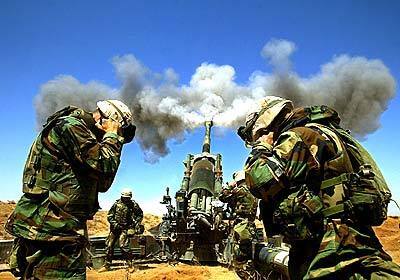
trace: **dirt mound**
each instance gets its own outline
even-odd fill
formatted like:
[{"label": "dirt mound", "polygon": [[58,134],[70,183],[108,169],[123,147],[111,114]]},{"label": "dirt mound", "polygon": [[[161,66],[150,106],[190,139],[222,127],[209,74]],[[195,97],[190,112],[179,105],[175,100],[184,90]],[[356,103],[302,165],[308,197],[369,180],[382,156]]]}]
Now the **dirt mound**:
[{"label": "dirt mound", "polygon": [[143,223],[145,227],[145,230],[151,231],[149,230],[156,228],[161,222],[161,217],[151,214],[144,214]]},{"label": "dirt mound", "polygon": [[383,245],[384,248],[387,253],[392,256],[393,260],[400,265],[400,228],[399,230],[400,224],[400,217],[396,216],[389,216],[383,225],[373,228],[376,234]]},{"label": "dirt mound", "polygon": [[8,218],[8,217],[15,207],[16,203],[13,201],[4,202],[0,201],[0,239],[12,239],[12,236],[7,233],[4,228],[4,226]]},{"label": "dirt mound", "polygon": [[[109,224],[107,220],[107,211],[101,211],[97,212],[93,219],[88,221],[88,227],[89,235],[99,236],[108,235],[109,231]],[[161,218],[158,216],[151,214],[144,214],[143,223],[146,231],[148,231],[153,228],[154,228],[161,222]]]},{"label": "dirt mound", "polygon": [[107,211],[100,211],[96,213],[96,214],[93,218],[93,220],[89,220],[87,224],[88,226],[88,231],[89,235],[101,236],[102,235],[107,235],[109,230],[109,224],[107,220]]}]

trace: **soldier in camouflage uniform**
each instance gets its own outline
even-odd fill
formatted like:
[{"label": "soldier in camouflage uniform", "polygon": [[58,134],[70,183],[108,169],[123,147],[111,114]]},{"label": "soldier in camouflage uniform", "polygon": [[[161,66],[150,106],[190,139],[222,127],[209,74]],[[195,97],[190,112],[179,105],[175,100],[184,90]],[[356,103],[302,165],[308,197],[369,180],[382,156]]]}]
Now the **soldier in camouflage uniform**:
[{"label": "soldier in camouflage uniform", "polygon": [[108,212],[107,218],[110,225],[110,232],[107,241],[107,247],[106,264],[98,271],[100,272],[108,270],[111,265],[116,241],[119,240],[119,245],[125,260],[130,261],[131,259],[129,252],[129,235],[134,234],[139,234],[143,232],[141,225],[143,218],[143,212],[139,205],[132,199],[132,191],[125,189],[121,193],[121,198],[115,202]]},{"label": "soldier in camouflage uniform", "polygon": [[[400,267],[391,261],[391,257],[383,251],[382,247],[371,226],[382,222],[387,214],[383,209],[381,217],[374,222],[374,217],[382,205],[375,204],[369,199],[359,199],[364,197],[373,198],[367,194],[375,189],[369,187],[376,181],[359,179],[354,181],[348,179],[350,174],[354,175],[355,159],[356,152],[364,153],[369,159],[369,163],[375,168],[373,176],[381,185],[386,186],[382,175],[372,158],[355,139],[352,146],[347,146],[343,139],[354,139],[339,126],[340,119],[336,111],[326,106],[316,106],[300,108],[293,108],[292,101],[270,96],[261,101],[259,110],[247,116],[246,125],[238,129],[238,135],[253,149],[245,165],[246,183],[254,195],[261,199],[260,210],[267,235],[282,234],[291,247],[289,261],[289,271],[291,279],[400,279]],[[360,193],[355,191],[360,182],[370,182],[362,186]],[[355,175],[350,178],[361,178],[362,176]]]},{"label": "soldier in camouflage uniform", "polygon": [[257,199],[250,193],[248,188],[245,183],[245,178],[243,170],[234,173],[233,177],[234,181],[222,189],[219,199],[223,202],[227,203],[229,207],[233,210],[235,216],[233,232],[234,244],[234,265],[237,275],[242,279],[252,279],[255,272],[251,261],[252,255],[252,240],[256,238],[256,229],[254,221],[256,216],[257,208]]},{"label": "soldier in camouflage uniform", "polygon": [[31,147],[23,175],[23,195],[17,204],[15,209],[7,221],[6,230],[15,237],[13,248],[10,259],[11,270],[15,276],[27,279],[86,279],[86,272],[85,247],[87,243],[87,234],[86,221],[92,218],[98,209],[98,193],[107,191],[112,183],[120,162],[120,157],[123,144],[128,141],[123,136],[122,127],[128,125],[132,126],[132,114],[126,105],[117,100],[98,101],[96,111],[92,113],[71,106],[57,112],[49,118],[43,129],[39,134]]}]

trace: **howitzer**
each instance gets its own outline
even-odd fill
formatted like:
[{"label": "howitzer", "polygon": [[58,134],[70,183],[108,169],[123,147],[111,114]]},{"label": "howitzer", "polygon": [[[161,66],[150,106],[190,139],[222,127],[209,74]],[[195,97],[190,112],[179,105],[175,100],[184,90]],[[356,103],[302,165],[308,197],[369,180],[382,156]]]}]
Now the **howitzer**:
[{"label": "howitzer", "polygon": [[161,234],[164,238],[168,237],[171,242],[172,249],[180,260],[191,261],[217,261],[218,252],[218,244],[227,236],[227,232],[222,225],[221,213],[222,209],[218,203],[218,196],[221,190],[222,184],[222,156],[219,154],[211,154],[211,134],[212,121],[205,122],[205,135],[202,147],[202,152],[199,154],[189,154],[184,162],[184,174],[181,185],[175,196],[176,204],[175,209],[171,204],[168,191],[162,202],[167,205],[167,214],[163,216],[163,221],[160,227]]}]

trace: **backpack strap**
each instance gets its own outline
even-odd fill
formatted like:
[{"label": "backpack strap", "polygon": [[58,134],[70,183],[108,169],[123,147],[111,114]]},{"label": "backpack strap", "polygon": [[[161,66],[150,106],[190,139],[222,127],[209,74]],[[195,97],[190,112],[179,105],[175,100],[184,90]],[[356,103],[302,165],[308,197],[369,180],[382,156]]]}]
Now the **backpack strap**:
[{"label": "backpack strap", "polygon": [[61,117],[63,117],[71,115],[74,111],[78,110],[78,108],[73,106],[67,106],[48,117],[47,122],[42,126],[44,127],[41,134],[41,140],[43,144],[51,153],[55,155],[60,156],[61,154],[56,148],[50,141],[48,138],[51,129],[55,127],[56,122],[60,120]]},{"label": "backpack strap", "polygon": [[42,131],[42,135],[41,140],[45,147],[50,150],[52,154],[59,156],[63,156],[57,148],[52,144],[48,138],[51,129],[55,127],[56,122],[60,120],[61,117],[71,116],[83,120],[83,121],[91,131],[95,126],[95,122],[92,115],[74,106],[68,106],[60,110],[55,113],[48,118],[46,124],[43,125],[44,127]]}]

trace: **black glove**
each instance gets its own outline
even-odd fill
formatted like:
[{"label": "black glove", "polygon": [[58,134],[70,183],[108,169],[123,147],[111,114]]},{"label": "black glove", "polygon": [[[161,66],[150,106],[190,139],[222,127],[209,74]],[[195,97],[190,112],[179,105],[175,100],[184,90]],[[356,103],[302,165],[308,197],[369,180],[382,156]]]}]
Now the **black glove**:
[{"label": "black glove", "polygon": [[124,138],[124,144],[130,143],[133,139],[135,135],[136,130],[136,126],[132,124],[128,124],[130,125],[124,125],[122,128],[122,135]]}]

